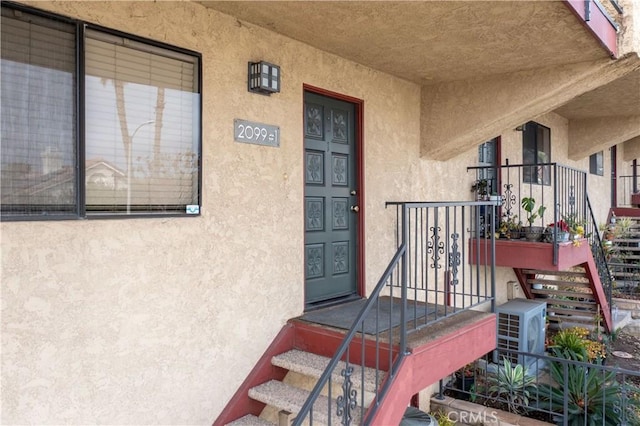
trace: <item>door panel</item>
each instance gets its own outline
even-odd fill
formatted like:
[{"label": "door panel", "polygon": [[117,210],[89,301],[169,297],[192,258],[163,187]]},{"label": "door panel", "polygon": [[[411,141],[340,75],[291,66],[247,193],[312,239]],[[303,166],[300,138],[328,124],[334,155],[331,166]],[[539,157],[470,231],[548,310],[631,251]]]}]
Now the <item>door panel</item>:
[{"label": "door panel", "polygon": [[356,270],[357,230],[358,213],[352,210],[357,200],[354,104],[311,93],[305,93],[304,114],[304,122],[305,210],[305,304],[317,303],[355,294],[357,277]]}]

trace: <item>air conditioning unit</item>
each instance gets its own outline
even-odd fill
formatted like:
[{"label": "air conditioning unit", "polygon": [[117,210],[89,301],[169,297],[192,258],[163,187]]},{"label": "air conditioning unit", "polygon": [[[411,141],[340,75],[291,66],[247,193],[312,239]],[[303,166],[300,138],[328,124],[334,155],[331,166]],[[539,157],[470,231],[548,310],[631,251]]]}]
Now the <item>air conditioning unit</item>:
[{"label": "air conditioning unit", "polygon": [[529,368],[538,358],[504,351],[508,350],[540,354],[544,354],[545,346],[545,336],[546,302],[524,299],[514,299],[496,308],[497,324],[497,348],[494,352],[494,363],[502,362],[503,357],[507,359],[513,364],[520,364]]}]

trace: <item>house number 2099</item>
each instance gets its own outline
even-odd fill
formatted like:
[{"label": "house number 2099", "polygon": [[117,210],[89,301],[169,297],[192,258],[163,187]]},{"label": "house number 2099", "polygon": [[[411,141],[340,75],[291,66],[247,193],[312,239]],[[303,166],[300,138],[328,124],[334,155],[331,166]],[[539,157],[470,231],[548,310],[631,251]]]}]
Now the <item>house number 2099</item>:
[{"label": "house number 2099", "polygon": [[234,122],[234,140],[239,142],[278,147],[280,143],[279,136],[279,127],[277,126],[259,123],[251,122],[245,120],[235,119]]}]

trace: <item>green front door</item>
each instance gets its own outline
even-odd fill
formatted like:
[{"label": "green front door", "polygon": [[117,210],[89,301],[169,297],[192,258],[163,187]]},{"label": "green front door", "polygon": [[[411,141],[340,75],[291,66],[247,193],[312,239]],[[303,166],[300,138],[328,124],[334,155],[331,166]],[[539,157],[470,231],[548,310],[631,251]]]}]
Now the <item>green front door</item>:
[{"label": "green front door", "polygon": [[353,104],[311,93],[305,93],[304,102],[304,132],[305,218],[305,301],[307,305],[319,303],[356,294],[356,262],[358,207],[356,203],[358,199],[355,144],[355,108]]}]

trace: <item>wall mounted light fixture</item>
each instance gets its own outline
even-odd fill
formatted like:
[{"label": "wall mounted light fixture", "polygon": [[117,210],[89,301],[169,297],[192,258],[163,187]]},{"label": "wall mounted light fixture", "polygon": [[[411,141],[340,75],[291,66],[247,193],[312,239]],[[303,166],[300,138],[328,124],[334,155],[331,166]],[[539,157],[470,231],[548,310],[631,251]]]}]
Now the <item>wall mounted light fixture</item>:
[{"label": "wall mounted light fixture", "polygon": [[525,131],[526,129],[526,123],[516,127],[515,130],[518,131]]},{"label": "wall mounted light fixture", "polygon": [[267,96],[271,94],[280,92],[280,67],[270,63],[261,61],[259,62],[249,62],[248,67],[248,89],[250,92],[262,94]]}]

